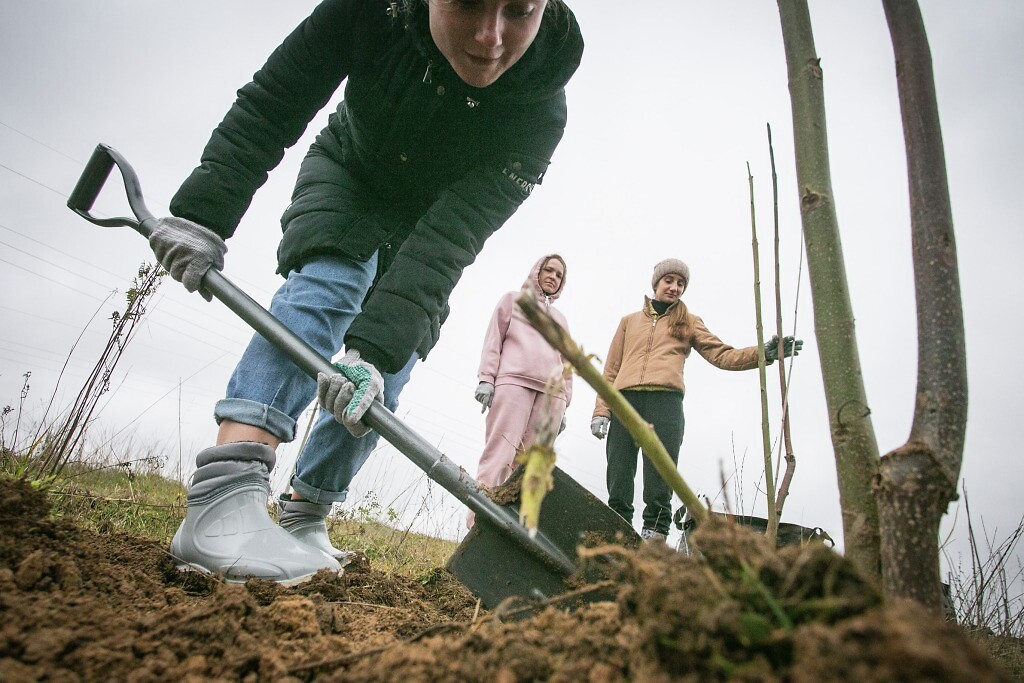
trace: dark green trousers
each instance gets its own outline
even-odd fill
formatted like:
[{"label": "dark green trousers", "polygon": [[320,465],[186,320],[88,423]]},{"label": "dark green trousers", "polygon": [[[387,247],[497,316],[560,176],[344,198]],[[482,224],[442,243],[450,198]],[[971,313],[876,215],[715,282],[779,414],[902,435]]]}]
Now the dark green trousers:
[{"label": "dark green trousers", "polygon": [[[636,475],[639,446],[618,419],[612,416],[606,446],[607,468],[606,479],[609,496],[609,506],[631,524],[633,517],[634,480]],[[645,421],[652,424],[673,462],[677,462],[684,431],[684,417],[682,407],[683,394],[675,391],[662,391],[624,390],[623,395]],[[671,504],[672,490],[645,456],[643,462],[643,528],[668,534],[672,516]]]}]

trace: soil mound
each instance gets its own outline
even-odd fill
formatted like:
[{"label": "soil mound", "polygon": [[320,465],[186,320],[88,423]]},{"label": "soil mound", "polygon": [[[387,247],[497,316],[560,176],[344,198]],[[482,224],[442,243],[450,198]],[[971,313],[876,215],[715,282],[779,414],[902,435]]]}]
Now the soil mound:
[{"label": "soil mound", "polygon": [[492,613],[476,614],[476,600],[442,568],[417,580],[376,572],[363,557],[339,577],[323,573],[295,589],[255,580],[232,586],[199,575],[178,573],[160,543],[124,535],[98,535],[63,520],[51,520],[45,496],[21,481],[0,480],[0,679],[9,683],[40,680],[217,681],[595,681],[743,680],[756,681],[1005,681],[1010,679],[958,630],[910,604],[888,603],[840,557],[820,545],[772,553],[758,536],[732,526],[707,526],[696,540],[704,559],[680,557],[665,547],[647,546],[636,552],[608,546],[584,551],[619,587],[616,601],[590,603],[571,612],[555,607],[506,603]]}]

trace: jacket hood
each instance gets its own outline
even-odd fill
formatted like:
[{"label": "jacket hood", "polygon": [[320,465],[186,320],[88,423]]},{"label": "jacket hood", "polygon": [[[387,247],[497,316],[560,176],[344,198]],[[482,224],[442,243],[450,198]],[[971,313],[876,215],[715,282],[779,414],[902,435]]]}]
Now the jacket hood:
[{"label": "jacket hood", "polygon": [[[567,266],[564,259],[558,254],[550,254],[540,258],[534,265],[526,281],[524,282],[523,289],[529,288],[536,296],[539,301],[544,301],[545,299],[550,302],[558,299],[564,289],[567,278]],[[539,275],[542,267],[552,258],[558,259],[563,264],[563,277],[559,287],[554,293],[549,295],[544,292],[539,281]]]},{"label": "jacket hood", "polygon": [[516,100],[521,102],[544,98],[564,88],[580,64],[584,46],[582,35],[574,14],[564,2],[555,10],[546,11],[536,38],[521,58],[494,83],[484,88],[474,88],[461,81],[436,46],[429,32],[428,7],[420,0],[404,0],[401,9],[405,29],[411,32],[419,49],[437,73],[444,72],[447,80],[458,84],[476,97],[500,98],[514,94]]}]

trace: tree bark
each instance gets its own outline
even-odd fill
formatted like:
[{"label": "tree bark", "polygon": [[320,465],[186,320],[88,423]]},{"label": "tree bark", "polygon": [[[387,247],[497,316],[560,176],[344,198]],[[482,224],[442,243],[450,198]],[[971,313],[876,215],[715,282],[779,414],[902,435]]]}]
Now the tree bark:
[{"label": "tree bark", "polygon": [[880,575],[878,512],[872,485],[879,461],[878,447],[865,394],[836,213],[832,192],[825,118],[822,71],[816,54],[806,0],[778,0],[788,72],[792,109],[801,213],[812,294],[816,339],[819,352],[836,463],[843,519],[846,555],[866,576],[878,579]]},{"label": "tree bark", "polygon": [[967,387],[965,341],[957,256],[930,49],[917,0],[882,0],[892,39],[907,157],[918,332],[918,371],[914,420],[907,444],[884,456],[877,480],[881,526],[881,551],[883,584],[887,593],[916,600],[939,613],[940,609],[938,526],[949,503],[956,499],[956,485],[961,468],[967,416]]}]

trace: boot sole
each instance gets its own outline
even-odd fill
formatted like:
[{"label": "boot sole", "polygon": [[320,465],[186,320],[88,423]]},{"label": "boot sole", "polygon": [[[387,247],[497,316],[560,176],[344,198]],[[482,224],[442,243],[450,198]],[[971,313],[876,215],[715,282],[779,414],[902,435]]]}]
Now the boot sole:
[{"label": "boot sole", "polygon": [[[244,584],[250,578],[260,578],[258,577],[247,577],[244,579],[230,578],[211,571],[203,567],[186,563],[175,563],[176,570],[181,573],[197,573],[210,577],[219,579],[227,583],[238,584]],[[316,572],[291,579],[280,580],[266,579],[285,587],[290,587],[300,585],[312,579]],[[336,572],[340,575],[342,571]]]}]

